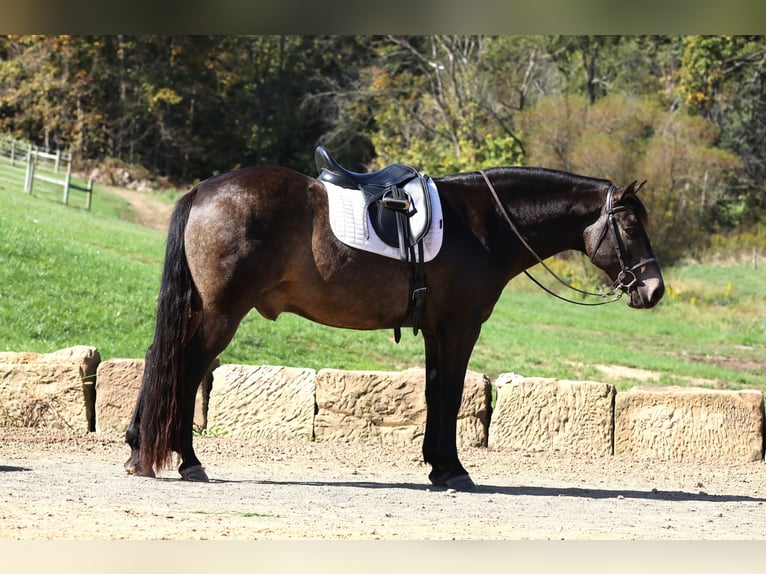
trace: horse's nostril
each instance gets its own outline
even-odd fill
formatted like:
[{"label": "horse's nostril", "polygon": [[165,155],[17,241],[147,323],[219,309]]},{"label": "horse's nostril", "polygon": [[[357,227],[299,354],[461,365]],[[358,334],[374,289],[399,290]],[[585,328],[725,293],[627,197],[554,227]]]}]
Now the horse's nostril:
[{"label": "horse's nostril", "polygon": [[665,289],[662,279],[653,278],[651,279],[645,279],[636,290],[631,292],[635,297],[630,298],[634,307],[648,309],[653,307],[663,298]]},{"label": "horse's nostril", "polygon": [[657,284],[648,288],[644,293],[643,299],[645,304],[645,308],[651,308],[658,304],[664,295],[665,287],[664,289],[664,285],[661,281]]}]

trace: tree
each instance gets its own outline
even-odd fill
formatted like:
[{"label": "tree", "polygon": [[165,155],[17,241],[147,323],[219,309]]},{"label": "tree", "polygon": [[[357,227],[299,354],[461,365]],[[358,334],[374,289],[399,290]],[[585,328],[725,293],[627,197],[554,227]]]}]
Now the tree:
[{"label": "tree", "polygon": [[678,112],[664,112],[657,119],[653,128],[652,137],[648,140],[645,153],[636,164],[636,173],[652,182],[643,196],[653,222],[652,236],[659,255],[667,264],[676,261],[684,255],[697,253],[707,245],[709,234],[715,227],[709,216],[711,208],[727,194],[733,175],[740,166],[738,158],[732,153],[714,146],[718,136],[718,130],[714,123]]},{"label": "tree", "polygon": [[506,119],[505,113],[493,98],[490,78],[486,71],[484,58],[485,38],[478,36],[447,36],[405,37],[391,36],[380,40],[374,47],[377,57],[365,72],[369,87],[364,97],[370,102],[374,119],[371,138],[377,156],[371,168],[395,161],[411,162],[434,175],[491,165],[514,163],[522,156],[519,141]]},{"label": "tree", "polygon": [[679,90],[686,105],[694,113],[714,122],[720,127],[720,146],[735,153],[741,158],[743,170],[717,208],[718,223],[730,226],[759,220],[766,211],[765,187],[766,173],[766,39],[762,36],[690,36],[685,39],[680,73]]},{"label": "tree", "polygon": [[674,99],[675,80],[683,47],[683,38],[676,36],[551,36],[545,37],[543,44],[548,58],[556,65],[560,75],[560,93],[583,95],[593,105],[597,100],[610,94],[622,93],[628,96],[655,96],[670,100]]},{"label": "tree", "polygon": [[665,109],[655,100],[646,98],[631,98],[618,94],[602,98],[591,106],[583,96],[550,96],[520,115],[518,121],[530,141],[527,145],[527,163],[562,169],[611,180],[618,184],[626,184],[636,179],[649,181],[641,194],[650,216],[653,242],[659,257],[665,265],[674,262],[685,253],[704,245],[707,233],[711,230],[710,210],[726,192],[738,164],[736,155],[714,147],[719,129],[712,122],[690,116],[684,112]]},{"label": "tree", "polygon": [[112,158],[131,163],[138,163],[159,174],[185,181],[251,163],[275,163],[303,170],[313,169],[313,147],[327,126],[325,116],[314,113],[303,105],[315,74],[321,75],[334,65],[330,54],[320,52],[318,37],[291,36],[35,36],[3,37],[0,46],[0,129],[44,146],[70,149],[78,160]]},{"label": "tree", "polygon": [[9,36],[5,38],[5,57],[0,63],[0,129],[11,132],[48,149],[84,145],[87,135],[97,125],[98,119],[85,114],[86,102],[92,92],[92,87],[83,69],[91,54],[88,38],[68,36]]}]

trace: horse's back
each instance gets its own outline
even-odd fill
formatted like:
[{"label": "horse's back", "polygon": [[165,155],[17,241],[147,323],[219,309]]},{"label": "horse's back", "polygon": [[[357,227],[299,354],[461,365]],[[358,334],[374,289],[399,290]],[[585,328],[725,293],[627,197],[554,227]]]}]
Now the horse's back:
[{"label": "horse's back", "polygon": [[194,189],[196,193],[195,202],[200,205],[208,201],[219,201],[223,198],[240,199],[249,198],[251,203],[245,206],[263,211],[280,206],[305,200],[307,195],[321,188],[321,184],[314,178],[288,168],[276,166],[253,166],[242,168],[211,177],[197,185]]},{"label": "horse's back", "polygon": [[223,253],[233,253],[257,246],[267,247],[273,251],[283,251],[300,238],[311,233],[315,214],[323,211],[327,201],[321,181],[288,168],[272,166],[257,166],[244,168],[218,175],[199,184],[191,193],[196,193],[186,232],[186,244],[206,244],[206,249],[217,248]]}]

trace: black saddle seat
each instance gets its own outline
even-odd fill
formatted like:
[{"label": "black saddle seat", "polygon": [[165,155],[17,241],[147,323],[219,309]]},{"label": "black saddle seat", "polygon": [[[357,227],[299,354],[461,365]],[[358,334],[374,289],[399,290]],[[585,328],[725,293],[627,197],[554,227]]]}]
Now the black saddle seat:
[{"label": "black saddle seat", "polygon": [[318,146],[315,151],[315,161],[319,174],[319,179],[330,182],[342,187],[351,188],[362,188],[366,186],[385,187],[401,185],[414,178],[420,176],[419,172],[412,166],[397,163],[389,165],[380,170],[368,173],[359,173],[348,170],[339,164],[324,147]]}]

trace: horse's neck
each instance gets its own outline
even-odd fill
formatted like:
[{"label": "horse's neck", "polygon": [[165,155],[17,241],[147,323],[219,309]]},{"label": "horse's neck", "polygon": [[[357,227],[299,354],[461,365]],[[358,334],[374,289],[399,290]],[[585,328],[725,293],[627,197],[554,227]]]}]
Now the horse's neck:
[{"label": "horse's neck", "polygon": [[[568,250],[584,251],[583,231],[598,219],[601,209],[600,193],[596,190],[587,192],[579,191],[575,195],[569,190],[560,190],[553,189],[542,192],[532,192],[508,194],[501,195],[511,218],[516,224],[517,229],[543,259]],[[500,225],[510,226],[503,220]]]},{"label": "horse's neck", "polygon": [[[584,231],[598,220],[601,209],[600,193],[596,190],[590,191],[578,190],[575,195],[570,189],[557,190],[553,188],[549,190],[504,194],[498,190],[508,210],[511,220],[524,241],[511,239],[512,248],[506,252],[506,262],[511,276],[537,264],[539,261],[570,250],[585,253]],[[504,218],[497,217],[498,224],[505,232],[505,237],[518,238]]]},{"label": "horse's neck", "polygon": [[[580,188],[574,193],[571,185],[540,184],[536,181],[533,187],[522,180],[516,181],[508,180],[496,182],[495,188],[506,212],[519,233],[540,258],[544,259],[567,250],[585,251],[583,231],[597,220],[600,214],[603,194],[595,185],[592,190]],[[476,178],[440,181],[436,185],[444,184],[443,200],[453,206],[477,238],[489,248],[499,251],[507,250],[506,256],[514,267],[523,259],[529,258],[528,264],[533,265],[537,260],[526,248],[521,247],[511,226],[501,214],[485,182]]]},{"label": "horse's neck", "polygon": [[544,259],[568,250],[584,251],[583,231],[597,219],[597,215],[589,212],[578,212],[564,202],[559,206],[548,209],[529,210],[526,217],[517,225],[517,229],[540,257]]}]

